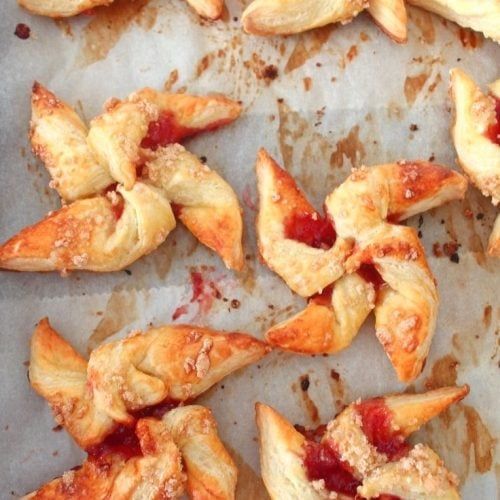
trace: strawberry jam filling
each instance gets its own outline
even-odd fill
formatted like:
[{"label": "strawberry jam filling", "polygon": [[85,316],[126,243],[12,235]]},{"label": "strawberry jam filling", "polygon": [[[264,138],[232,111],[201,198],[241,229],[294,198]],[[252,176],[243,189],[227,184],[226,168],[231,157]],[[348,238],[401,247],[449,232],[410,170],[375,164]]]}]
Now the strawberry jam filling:
[{"label": "strawberry jam filling", "polygon": [[409,447],[403,435],[394,429],[392,423],[392,414],[382,398],[376,398],[359,403],[355,406],[356,410],[361,417],[362,424],[362,428],[369,442],[381,453],[385,453],[390,461],[396,460],[408,453]]},{"label": "strawberry jam filling", "polygon": [[332,295],[333,291],[333,284],[324,288],[321,293],[318,293],[311,296],[309,300],[314,303],[318,305],[327,306],[331,306]]},{"label": "strawberry jam filling", "polygon": [[307,478],[311,481],[323,480],[325,488],[331,491],[352,496],[356,495],[357,487],[361,484],[353,475],[348,464],[341,460],[338,453],[332,445],[328,442],[318,443],[310,441],[306,444],[304,462]]},{"label": "strawberry jam filling", "polygon": [[385,283],[384,279],[373,264],[364,263],[357,269],[357,273],[367,282],[373,284],[375,291],[379,291],[380,289]]},{"label": "strawberry jam filling", "polygon": [[316,248],[331,248],[335,242],[336,236],[335,230],[332,221],[327,217],[321,217],[317,212],[312,213],[294,213],[285,220],[284,226],[285,237],[294,240],[304,243],[309,246]]},{"label": "strawberry jam filling", "polygon": [[164,146],[178,142],[187,136],[195,134],[198,130],[193,128],[185,127],[179,124],[172,113],[168,112],[162,112],[158,120],[153,121],[149,123],[148,130],[145,137],[142,140],[141,147],[147,149],[155,150],[159,147]]},{"label": "strawberry jam filling", "polygon": [[[100,443],[87,449],[88,457],[91,460],[98,463],[106,463],[106,459],[110,454],[119,455],[125,460],[142,454],[139,440],[135,432],[135,422],[132,426],[120,425]],[[157,404],[138,410],[129,412],[136,420],[149,417],[160,419],[169,411],[179,405],[179,401],[167,399]]]},{"label": "strawberry jam filling", "polygon": [[495,104],[496,122],[490,125],[486,132],[486,136],[495,144],[500,145],[500,99],[495,98]]}]

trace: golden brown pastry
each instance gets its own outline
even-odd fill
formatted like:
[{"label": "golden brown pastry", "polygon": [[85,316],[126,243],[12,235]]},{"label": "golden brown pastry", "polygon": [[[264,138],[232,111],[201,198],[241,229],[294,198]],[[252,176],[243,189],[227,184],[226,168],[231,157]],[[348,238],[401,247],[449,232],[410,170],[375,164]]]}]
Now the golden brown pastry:
[{"label": "golden brown pastry", "polygon": [[[500,79],[489,85],[490,95],[484,94],[471,78],[461,69],[456,68],[451,71],[451,94],[454,106],[454,122],[452,128],[452,137],[458,157],[458,162],[472,182],[486,196],[491,196],[492,202],[496,207],[500,201]],[[489,241],[488,252],[491,256],[500,257],[500,216],[497,216],[494,228]]]},{"label": "golden brown pastry", "polygon": [[[95,7],[110,5],[114,0],[18,0],[19,5],[31,12],[35,14],[56,18],[75,16],[83,12],[90,11]],[[218,19],[222,14],[224,4],[222,0],[186,0],[189,4],[200,16],[214,20]]]},{"label": "golden brown pastry", "polygon": [[186,490],[190,499],[234,500],[237,479],[237,468],[218,436],[216,423],[210,410],[200,406],[191,405],[170,410],[162,419],[140,418],[132,428],[122,427],[101,444],[90,449],[88,457],[81,468],[67,472],[24,498],[29,499],[46,500],[81,499],[103,500],[114,499],[139,499],[144,500],[180,498]]},{"label": "golden brown pastry", "polygon": [[500,42],[500,2],[497,0],[482,0],[478,1],[462,0],[408,0],[408,3],[435,13],[460,25],[481,32],[498,43]]},{"label": "golden brown pastry", "polygon": [[380,27],[397,42],[405,42],[407,37],[406,19],[406,12],[404,0],[328,0],[320,2],[316,1],[305,2],[300,0],[255,0],[243,11],[242,20],[244,30],[248,33],[259,35],[282,35],[298,33],[329,24],[338,22],[345,24],[349,22],[366,8]]},{"label": "golden brown pastry", "polygon": [[[75,351],[50,325],[47,319],[42,319],[38,325],[32,337],[29,376],[32,387],[48,401],[59,424],[65,427],[78,444],[85,449],[100,443],[121,425],[131,426],[141,416],[163,412],[181,402],[192,400],[229,374],[263,357],[270,350],[267,345],[247,335],[239,333],[223,333],[205,328],[187,325],[168,326],[151,329],[144,333],[133,333],[125,339],[102,345],[93,351],[88,362]],[[166,419],[172,424],[171,434],[182,436],[182,431],[173,420]]]},{"label": "golden brown pastry", "polygon": [[122,101],[114,99],[107,103],[105,112],[92,121],[88,130],[73,109],[39,84],[35,83],[32,96],[31,140],[34,152],[44,161],[52,178],[51,184],[68,204],[34,225],[26,228],[0,247],[0,268],[20,271],[87,270],[104,272],[120,270],[159,246],[175,226],[174,213],[200,241],[219,254],[229,268],[240,270],[243,264],[241,207],[232,188],[216,173],[177,143],[185,137],[230,123],[237,118],[241,110],[241,105],[222,96],[199,97],[182,94],[165,94],[148,88],[138,91]]},{"label": "golden brown pastry", "polygon": [[423,161],[393,163],[369,168],[355,169],[348,179],[328,196],[325,203],[326,215],[322,216],[310,205],[289,174],[280,168],[265,151],[260,150],[256,165],[260,203],[257,225],[259,249],[265,263],[282,277],[291,289],[300,295],[310,298],[307,308],[293,317],[271,328],[265,336],[271,344],[299,353],[334,353],[349,345],[372,309],[376,314],[376,333],[401,380],[409,381],[418,376],[426,359],[435,326],[438,303],[436,285],[425,258],[424,250],[414,228],[394,224],[413,215],[464,196],[467,184],[463,176],[444,167]]},{"label": "golden brown pastry", "polygon": [[296,430],[288,421],[272,408],[258,402],[256,406],[256,418],[260,441],[260,453],[262,477],[272,500],[317,500],[329,498],[351,499],[359,495],[365,498],[386,498],[382,495],[393,495],[406,499],[458,499],[457,482],[455,475],[447,471],[439,457],[427,446],[418,444],[413,447],[405,440],[408,436],[452,404],[464,398],[469,392],[468,386],[443,388],[420,394],[403,394],[376,398],[352,403],[329,423],[320,439],[311,440]]}]

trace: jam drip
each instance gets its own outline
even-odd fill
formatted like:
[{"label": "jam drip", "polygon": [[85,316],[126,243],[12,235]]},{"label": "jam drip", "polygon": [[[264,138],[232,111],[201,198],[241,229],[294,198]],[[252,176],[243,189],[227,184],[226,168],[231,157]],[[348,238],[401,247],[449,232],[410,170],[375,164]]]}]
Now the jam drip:
[{"label": "jam drip", "polygon": [[360,403],[355,406],[356,410],[361,417],[362,423],[362,428],[369,442],[381,453],[385,453],[390,461],[397,460],[406,454],[410,448],[403,435],[399,432],[394,430],[392,424],[392,416],[390,410],[385,404],[383,398],[376,398],[371,400],[365,401]]},{"label": "jam drip", "polygon": [[292,239],[304,243],[309,246],[316,248],[320,248],[327,249],[332,247],[336,239],[336,235],[334,227],[331,221],[326,216],[322,217],[317,212],[312,213],[294,213],[285,220],[285,238]]},{"label": "jam drip", "polygon": [[364,263],[358,268],[357,273],[367,282],[373,284],[375,291],[379,291],[381,287],[386,283],[376,268],[373,264]]},{"label": "jam drip", "polygon": [[[91,447],[86,450],[89,456],[89,459],[99,463],[105,463],[107,457],[111,454],[120,455],[125,461],[133,457],[142,455],[142,451],[140,445],[139,440],[135,432],[135,424],[130,426],[120,425],[100,443]],[[167,399],[155,405],[150,406],[140,410],[129,412],[136,420],[149,417],[160,419],[170,410],[179,406],[180,402],[175,400]]]},{"label": "jam drip", "polygon": [[309,300],[314,303],[318,305],[327,306],[331,306],[332,302],[333,284],[331,284],[324,288],[321,293],[318,293],[311,296]]},{"label": "jam drip", "polygon": [[500,99],[495,98],[495,105],[496,121],[494,124],[490,125],[486,132],[486,136],[495,144],[500,145]]},{"label": "jam drip", "polygon": [[341,460],[338,453],[328,442],[324,443],[318,443],[310,441],[305,448],[305,453],[304,464],[309,481],[324,480],[325,488],[331,491],[355,497],[357,488],[361,483],[353,476],[348,464]]},{"label": "jam drip", "polygon": [[155,150],[159,147],[164,146],[178,142],[187,136],[196,133],[197,130],[179,125],[176,120],[174,114],[167,112],[162,112],[158,120],[149,123],[147,134],[142,140],[141,147],[147,149]]}]

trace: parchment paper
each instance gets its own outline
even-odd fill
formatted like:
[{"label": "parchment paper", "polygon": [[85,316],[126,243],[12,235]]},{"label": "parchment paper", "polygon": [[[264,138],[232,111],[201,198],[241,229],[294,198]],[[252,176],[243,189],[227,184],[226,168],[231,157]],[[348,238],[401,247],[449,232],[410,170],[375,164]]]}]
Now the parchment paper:
[{"label": "parchment paper", "polygon": [[[58,206],[57,194],[47,188],[48,176],[30,152],[27,136],[30,88],[35,78],[75,106],[89,120],[110,96],[122,97],[143,86],[195,93],[222,92],[244,103],[245,112],[234,125],[186,142],[188,149],[205,157],[233,186],[244,206],[248,271],[239,275],[226,270],[218,258],[195,241],[180,224],[160,249],[131,266],[128,272],[99,275],[77,272],[64,279],[56,274],[0,273],[1,338],[0,393],[1,498],[24,494],[80,462],[83,456],[65,432],[52,431],[55,423],[45,402],[32,391],[26,378],[30,333],[43,315],[84,354],[90,344],[115,332],[118,337],[133,329],[169,323],[176,307],[188,303],[188,312],[177,320],[248,332],[260,338],[272,323],[285,319],[304,306],[304,301],[292,295],[284,283],[257,260],[254,232],[256,193],[253,165],[258,147],[266,147],[296,178],[319,208],[325,196],[346,177],[352,166],[371,165],[399,159],[432,158],[453,167],[455,156],[449,137],[450,105],[447,94],[449,68],[459,64],[484,85],[499,76],[500,46],[417,9],[410,9],[409,44],[396,46],[363,14],[350,24],[285,38],[260,38],[244,35],[238,20],[245,5],[231,0],[222,22],[202,22],[182,0],[122,0],[92,16],[58,22],[29,15],[10,0],[1,4],[0,35],[2,82],[0,90],[0,149],[2,156],[2,183],[0,193],[0,240],[4,240]],[[424,374],[408,390],[453,383],[470,383],[471,393],[464,402],[430,424],[416,438],[428,441],[462,479],[464,499],[496,499],[495,440],[500,429],[498,402],[499,264],[483,255],[495,214],[492,206],[476,189],[470,188],[465,201],[450,204],[408,221],[419,229],[442,296],[438,327]],[[258,364],[226,379],[198,401],[211,407],[218,421],[220,433],[240,467],[239,499],[266,499],[258,474],[258,455],[253,410],[256,400],[273,405],[293,422],[313,426],[330,419],[345,404],[357,398],[406,389],[397,379],[368,321],[350,348],[335,356],[300,357],[275,351]],[[206,311],[190,302],[192,291],[189,277],[192,270],[201,271],[206,281],[215,283],[221,294]],[[458,264],[439,254],[444,243],[458,242]],[[28,41],[12,35],[18,22],[28,23],[32,31]],[[307,375],[311,381],[308,391],[301,391],[300,378]]]}]

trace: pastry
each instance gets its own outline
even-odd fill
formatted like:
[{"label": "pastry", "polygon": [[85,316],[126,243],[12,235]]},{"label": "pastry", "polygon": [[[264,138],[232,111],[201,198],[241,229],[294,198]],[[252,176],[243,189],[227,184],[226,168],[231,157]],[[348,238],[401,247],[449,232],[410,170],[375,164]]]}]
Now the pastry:
[{"label": "pastry", "polygon": [[82,448],[87,449],[100,443],[121,426],[132,426],[139,417],[161,414],[180,403],[192,400],[229,374],[263,357],[270,350],[268,346],[248,335],[237,333],[223,333],[205,328],[186,325],[165,326],[151,329],[144,333],[133,333],[124,339],[102,345],[92,352],[88,361],[78,354],[50,325],[47,319],[42,319],[37,326],[32,338],[29,377],[31,384],[35,391],[47,400],[53,411],[57,422],[62,425]]},{"label": "pastry", "polygon": [[[489,86],[490,95],[485,95],[475,83],[463,70],[455,68],[451,72],[451,93],[454,106],[454,122],[452,128],[452,137],[458,157],[458,162],[472,182],[486,196],[491,196],[492,202],[496,206],[500,201],[500,78]],[[488,252],[491,256],[500,257],[500,215],[498,215],[489,241]]]},{"label": "pastry", "polygon": [[464,27],[473,29],[482,33],[496,42],[500,44],[500,2],[497,0],[483,0],[479,1],[459,0],[408,0],[409,5],[410,4],[435,13]]},{"label": "pastry", "polygon": [[199,406],[191,405],[171,410],[160,420],[152,418],[140,418],[131,429],[124,428],[100,445],[89,450],[88,457],[80,468],[65,473],[23,498],[40,500],[89,499],[95,500],[120,499],[136,499],[153,500],[181,498],[186,490],[190,499],[207,499],[234,500],[238,470],[218,437],[216,423],[209,409]]},{"label": "pastry", "polygon": [[258,246],[264,262],[285,280],[288,286],[298,294],[310,298],[306,309],[295,316],[271,328],[266,335],[268,342],[283,349],[301,353],[334,353],[348,346],[371,311],[375,312],[377,335],[401,380],[407,382],[418,376],[426,359],[435,327],[438,299],[435,282],[425,258],[424,250],[414,228],[395,224],[416,214],[464,196],[467,184],[463,176],[447,168],[424,161],[404,162],[354,169],[352,174],[325,199],[326,217],[313,208],[290,175],[278,166],[265,150],[260,150],[256,166],[260,203],[257,222]]},{"label": "pastry", "polygon": [[[56,18],[68,17],[87,12],[92,12],[93,7],[106,6],[111,4],[114,0],[18,0],[19,5],[31,12],[35,14]],[[200,16],[214,20],[218,19],[222,14],[224,6],[223,0],[186,0],[189,4]]]},{"label": "pastry", "polygon": [[407,18],[404,0],[329,0],[322,2],[314,1],[306,2],[299,0],[254,0],[244,11],[242,17],[243,28],[246,32],[258,35],[282,35],[298,33],[333,23],[348,23],[361,12],[367,8],[377,24],[392,38],[399,43],[405,42],[407,37]]},{"label": "pastry", "polygon": [[273,500],[318,500],[326,498],[361,498],[458,499],[457,480],[454,474],[447,471],[439,457],[427,445],[419,444],[412,447],[405,439],[428,421],[442,412],[449,406],[465,397],[469,390],[467,386],[442,388],[421,394],[404,394],[375,398],[350,404],[326,426],[324,433],[319,440],[310,440],[296,430],[293,425],[271,407],[260,403],[256,404],[256,419],[259,432],[261,469],[265,486]]},{"label": "pastry", "polygon": [[241,207],[232,188],[216,173],[177,143],[186,137],[230,123],[240,115],[240,104],[221,96],[199,97],[182,94],[165,94],[148,88],[138,91],[122,101],[115,99],[107,103],[103,114],[93,119],[88,129],[72,108],[35,82],[32,97],[32,117],[30,134],[33,150],[44,162],[52,178],[51,185],[57,190],[65,205],[34,225],[26,228],[0,246],[0,268],[22,271],[87,270],[103,272],[120,270],[159,246],[175,226],[178,217],[200,242],[217,252],[229,268],[240,270],[243,266]]}]

